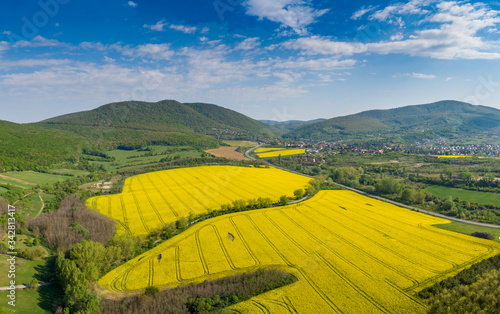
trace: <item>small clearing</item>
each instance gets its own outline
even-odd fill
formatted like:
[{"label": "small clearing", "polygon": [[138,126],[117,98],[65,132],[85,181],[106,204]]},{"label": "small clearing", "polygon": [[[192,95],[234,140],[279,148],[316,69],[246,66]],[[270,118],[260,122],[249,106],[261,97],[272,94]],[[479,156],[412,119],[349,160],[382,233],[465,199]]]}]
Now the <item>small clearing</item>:
[{"label": "small clearing", "polygon": [[237,147],[220,147],[220,148],[208,150],[206,152],[211,154],[215,156],[216,157],[222,157],[230,159],[241,160],[248,160],[248,158],[246,157],[241,153],[237,151]]}]

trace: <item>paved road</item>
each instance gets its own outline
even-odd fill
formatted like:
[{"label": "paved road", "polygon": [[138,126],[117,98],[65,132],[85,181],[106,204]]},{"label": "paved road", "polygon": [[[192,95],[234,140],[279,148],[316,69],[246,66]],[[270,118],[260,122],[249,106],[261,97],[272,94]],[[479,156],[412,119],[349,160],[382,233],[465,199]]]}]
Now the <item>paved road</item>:
[{"label": "paved road", "polygon": [[[489,224],[470,221],[452,217],[429,211],[418,208],[387,199],[382,197],[370,194],[366,192],[337,183],[335,184],[347,190],[350,190],[359,194],[386,202],[405,208],[423,213],[434,216],[450,220],[464,223],[479,226],[489,227],[494,228],[499,228],[500,230],[500,225],[495,225]],[[273,165],[268,162],[264,160],[265,163],[276,168],[293,173],[298,174],[312,178],[315,177]],[[260,143],[259,145],[250,149],[245,152],[245,154],[249,159],[256,160],[247,154],[265,143]]]}]

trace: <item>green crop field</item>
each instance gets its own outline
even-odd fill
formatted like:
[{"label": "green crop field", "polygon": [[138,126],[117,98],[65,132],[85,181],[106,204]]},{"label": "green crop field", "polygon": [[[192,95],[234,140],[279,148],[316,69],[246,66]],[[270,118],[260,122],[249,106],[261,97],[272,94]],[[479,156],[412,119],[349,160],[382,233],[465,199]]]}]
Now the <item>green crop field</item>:
[{"label": "green crop field", "polygon": [[26,171],[22,172],[12,172],[4,173],[1,175],[8,177],[20,180],[38,185],[53,184],[57,182],[61,182],[69,179],[69,176],[65,176],[43,173],[36,172],[30,171]]},{"label": "green crop field", "polygon": [[254,147],[258,145],[258,142],[246,141],[228,140],[223,142],[229,145],[236,147],[236,146],[241,147]]},{"label": "green crop field", "polygon": [[479,203],[484,204],[491,204],[496,206],[500,206],[500,195],[496,193],[483,192],[466,190],[454,188],[439,186],[428,186],[424,191],[428,192],[441,197],[446,197],[450,196],[453,198],[459,198],[460,200]]},{"label": "green crop field", "polygon": [[436,227],[447,230],[469,235],[475,232],[487,232],[491,234],[495,237],[495,241],[500,242],[500,228],[495,228],[479,226],[474,225],[465,223],[456,222],[452,222],[448,224],[443,224],[433,225]]}]

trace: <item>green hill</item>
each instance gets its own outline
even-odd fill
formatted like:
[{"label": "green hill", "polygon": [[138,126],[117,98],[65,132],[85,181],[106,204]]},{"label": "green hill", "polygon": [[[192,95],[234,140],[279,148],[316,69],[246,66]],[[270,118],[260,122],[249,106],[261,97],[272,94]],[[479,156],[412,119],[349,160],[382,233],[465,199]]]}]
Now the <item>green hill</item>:
[{"label": "green hill", "polygon": [[297,139],[304,138],[315,140],[352,140],[356,141],[381,140],[395,143],[409,141],[419,141],[427,139],[446,138],[452,140],[456,139],[477,138],[486,139],[492,136],[500,137],[500,110],[488,107],[478,106],[456,101],[441,101],[435,103],[409,106],[385,110],[371,110],[348,116],[333,118],[316,123],[300,127],[284,135],[284,137]]},{"label": "green hill", "polygon": [[[207,135],[214,135],[218,138],[250,138],[260,136],[273,136],[272,132],[262,123],[231,110],[216,105],[199,103],[185,104],[172,100],[165,100],[160,102],[152,103],[131,101],[108,104],[92,110],[65,115],[42,121],[42,123],[60,128],[73,130],[79,132],[80,127],[100,128],[107,131],[122,133],[126,130],[155,132],[180,133],[190,134],[199,133]],[[117,138],[113,134],[111,137]]]},{"label": "green hill", "polygon": [[88,139],[74,133],[63,130],[54,130],[34,125],[26,124],[18,124],[0,120],[0,172],[18,170],[37,169],[41,167],[68,160],[77,161],[83,147],[89,144]]},{"label": "green hill", "polygon": [[172,100],[165,100],[154,103],[131,101],[107,104],[92,110],[63,115],[36,123],[22,124],[0,121],[0,171],[33,169],[35,170],[65,161],[77,162],[83,150],[101,152],[113,148],[131,149],[149,145],[164,145],[189,146],[202,149],[214,148],[224,144],[220,141],[226,139],[253,140],[276,137],[268,126],[234,111],[216,105],[199,103],[185,104]]}]

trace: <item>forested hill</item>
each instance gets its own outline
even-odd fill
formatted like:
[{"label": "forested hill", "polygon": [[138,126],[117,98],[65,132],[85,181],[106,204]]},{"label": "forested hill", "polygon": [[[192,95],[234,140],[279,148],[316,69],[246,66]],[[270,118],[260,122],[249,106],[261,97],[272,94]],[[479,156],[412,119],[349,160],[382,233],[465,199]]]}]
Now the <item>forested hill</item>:
[{"label": "forested hill", "polygon": [[472,137],[486,139],[491,136],[500,136],[500,110],[493,108],[481,106],[475,106],[467,103],[455,101],[441,101],[435,103],[409,106],[385,110],[371,110],[348,116],[333,118],[316,123],[300,127],[284,135],[284,137],[297,139],[304,138],[316,140],[335,140],[384,141],[396,143],[408,141],[417,141],[427,139],[445,138],[452,139],[462,139]]},{"label": "forested hill", "polygon": [[45,124],[75,129],[74,126],[110,128],[118,129],[143,130],[158,132],[198,133],[212,135],[218,138],[235,137],[274,136],[266,125],[236,112],[216,105],[199,103],[185,104],[172,100],[164,100],[154,103],[131,101],[108,104],[93,110],[75,113],[61,116],[42,121]]}]

